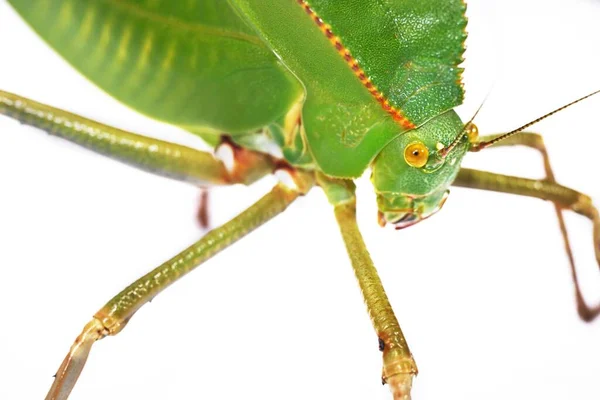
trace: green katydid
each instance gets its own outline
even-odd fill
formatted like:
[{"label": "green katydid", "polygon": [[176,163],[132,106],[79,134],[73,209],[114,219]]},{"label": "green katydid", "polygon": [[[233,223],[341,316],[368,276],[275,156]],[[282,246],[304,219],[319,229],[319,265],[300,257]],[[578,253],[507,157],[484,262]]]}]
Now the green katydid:
[{"label": "green katydid", "polygon": [[[398,216],[396,215],[390,215],[388,217],[394,220],[395,220],[401,217]],[[439,198],[436,198],[435,201],[436,204],[433,205],[432,209],[435,209],[435,207],[439,202]],[[406,145],[402,145],[400,150],[401,150],[402,150],[408,146],[405,146],[411,143],[407,143]],[[351,142],[350,144],[349,142],[347,148],[352,148]],[[460,129],[455,132],[455,136],[459,133]],[[327,186],[322,180],[321,183],[323,186]],[[357,140],[352,138],[350,139],[347,140]],[[316,30],[315,35],[317,32],[322,33],[322,32],[317,31]],[[243,3],[240,7],[244,7]],[[315,2],[316,5],[319,2]],[[342,218],[342,220],[347,220],[343,218]],[[372,111],[368,111],[367,113],[371,112]],[[267,26],[268,28],[268,24],[264,26]],[[303,4],[301,4],[299,5],[302,6]],[[304,4],[304,5],[308,4],[306,3]],[[319,120],[318,117],[317,120]],[[406,137],[407,136],[403,137],[406,138]],[[343,139],[346,140],[346,138]],[[448,143],[445,144],[448,145]],[[291,154],[290,157],[292,157]],[[278,37],[280,37],[279,35]],[[326,48],[325,46],[324,48]],[[326,51],[325,49],[324,51]],[[358,122],[360,122],[359,120]]]}]

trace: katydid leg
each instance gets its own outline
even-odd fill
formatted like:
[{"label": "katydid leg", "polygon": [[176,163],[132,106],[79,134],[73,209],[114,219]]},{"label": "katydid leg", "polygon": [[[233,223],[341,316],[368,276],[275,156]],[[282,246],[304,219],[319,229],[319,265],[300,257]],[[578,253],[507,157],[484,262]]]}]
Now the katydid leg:
[{"label": "katydid leg", "polygon": [[270,156],[234,146],[226,142],[221,144],[222,150],[229,158],[225,163],[209,153],[197,150],[189,147],[152,138],[115,128],[8,92],[0,91],[0,113],[74,143],[93,151],[149,172],[202,186],[221,185],[235,183],[249,184],[274,170],[274,160]]},{"label": "katydid leg", "polygon": [[553,202],[558,211],[560,227],[569,259],[572,277],[574,282],[578,313],[584,321],[591,321],[600,315],[600,304],[592,307],[586,303],[581,292],[577,273],[574,263],[569,241],[561,210],[571,210],[590,219],[593,225],[593,240],[595,255],[600,266],[600,215],[589,196],[549,180],[537,180],[511,176],[476,170],[463,168],[459,173],[453,185],[463,187],[493,191],[539,198]]},{"label": "katydid leg", "polygon": [[210,225],[209,202],[209,198],[210,198],[208,189],[202,188],[200,193],[199,200],[199,204],[197,216],[197,220],[199,224],[202,229],[207,229]]},{"label": "katydid leg", "polygon": [[201,239],[177,255],[134,282],[114,297],[96,313],[77,338],[59,368],[54,382],[47,395],[46,400],[63,400],[67,399],[81,372],[94,342],[108,335],[115,335],[122,330],[137,310],[171,284],[219,252],[282,212],[299,196],[307,192],[312,185],[312,176],[296,171],[292,171],[294,185],[277,184],[272,190],[253,205],[225,224],[209,232]]},{"label": "katydid leg", "polygon": [[336,181],[319,176],[318,181],[325,191],[329,200],[334,206],[335,215],[348,253],[374,328],[379,339],[379,347],[383,354],[383,365],[382,378],[383,382],[388,384],[395,400],[409,400],[413,377],[417,374],[417,367],[384,289],[375,267],[366,247],[356,221],[356,200],[354,194],[354,183],[347,181]]},{"label": "katydid leg", "polygon": [[[502,141],[494,143],[490,148],[494,148],[510,146],[525,146],[537,150],[542,157],[546,177],[545,180],[552,183],[556,182],[546,147],[542,136],[536,133],[524,131],[508,137]],[[578,312],[581,318],[585,320],[589,318],[593,318],[593,312],[586,304],[581,294],[576,273],[575,259],[574,258],[566,224],[564,219],[563,210],[558,203],[553,203],[558,221],[565,249],[567,255],[576,289],[576,296],[578,307]],[[503,136],[501,134],[480,137],[480,141],[485,142],[492,142],[497,137]]]}]

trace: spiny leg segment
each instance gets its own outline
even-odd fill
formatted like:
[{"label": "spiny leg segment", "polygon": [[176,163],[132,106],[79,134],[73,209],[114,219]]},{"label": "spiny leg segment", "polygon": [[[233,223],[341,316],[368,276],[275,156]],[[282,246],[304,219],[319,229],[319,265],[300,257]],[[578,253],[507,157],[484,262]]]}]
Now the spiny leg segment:
[{"label": "spiny leg segment", "polygon": [[378,336],[380,349],[383,353],[383,365],[382,378],[383,382],[388,384],[395,400],[409,400],[413,377],[418,373],[416,365],[376,270],[374,266],[357,225],[356,216],[356,199],[354,193],[354,183],[350,181],[335,180],[317,174],[317,181],[323,189],[334,208],[335,215],[344,241],[370,317],[374,328]]},{"label": "spiny leg segment", "polygon": [[296,171],[291,172],[295,187],[291,187],[281,184],[276,185],[270,192],[250,207],[222,226],[211,231],[198,241],[171,259],[137,280],[114,297],[96,313],[77,338],[58,370],[55,380],[47,395],[46,400],[66,400],[75,384],[84,366],[92,346],[94,342],[106,336],[119,334],[137,310],[167,287],[216,254],[282,212],[298,197],[306,193],[313,185],[312,176]]},{"label": "spiny leg segment", "polygon": [[[596,260],[600,266],[600,215],[589,196],[548,180],[537,180],[499,174],[484,171],[462,168],[459,173],[453,185],[458,186],[513,194],[537,198],[553,202],[559,210],[571,210],[590,219],[593,225],[593,241]],[[600,304],[591,307],[586,304],[580,290],[577,274],[574,265],[563,219],[559,218],[561,222],[561,229],[571,264],[571,271],[575,286],[578,311],[581,318],[586,321],[591,321],[600,315]]]}]

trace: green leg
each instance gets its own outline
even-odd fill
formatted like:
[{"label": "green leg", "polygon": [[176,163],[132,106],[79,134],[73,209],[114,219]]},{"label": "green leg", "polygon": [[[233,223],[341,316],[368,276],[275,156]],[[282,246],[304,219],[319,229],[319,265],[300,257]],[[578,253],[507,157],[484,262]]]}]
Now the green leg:
[{"label": "green leg", "polygon": [[383,382],[388,384],[395,400],[409,400],[413,377],[417,374],[417,367],[410,351],[377,272],[374,266],[357,225],[356,216],[356,200],[354,194],[354,184],[350,181],[338,181],[318,176],[319,183],[323,188],[334,208],[335,215],[344,241],[370,317],[374,328],[379,339],[379,347],[383,354],[383,367],[382,378]]},{"label": "green leg", "polygon": [[41,129],[49,133],[101,154],[152,173],[196,184],[201,186],[240,183],[248,184],[273,171],[275,163],[272,157],[240,148],[228,142],[223,143],[221,151],[227,154],[228,162],[224,163],[211,154],[180,145],[132,133],[99,123],[71,113],[36,102],[14,94],[0,91],[0,113],[16,119],[21,122]]},{"label": "green leg", "polygon": [[209,232],[201,239],[168,261],[148,273],[123,290],[98,311],[77,338],[58,370],[55,380],[45,400],[66,400],[81,373],[94,342],[108,335],[115,335],[122,330],[137,310],[171,284],[210,258],[283,211],[299,196],[306,193],[312,185],[312,177],[292,170],[291,174],[295,186],[289,187],[283,184],[276,185],[271,192],[226,224]]},{"label": "green leg", "polygon": [[[578,313],[583,320],[588,321],[592,320],[600,313],[600,309],[596,310],[589,307],[586,303],[581,293],[576,270],[575,261],[563,213],[563,209],[560,204],[555,202],[554,206],[568,259],[575,287]],[[536,150],[541,154],[546,176],[545,181],[552,183],[556,183],[554,175],[547,150],[542,136],[538,133],[525,131],[518,133],[492,145],[491,148],[510,146],[525,146]],[[502,136],[502,134],[483,136],[480,141],[488,142],[498,137]]]},{"label": "green leg", "polygon": [[[494,148],[510,146],[525,146],[537,150],[542,156],[546,178],[544,179],[549,182],[556,183],[553,171],[550,162],[549,156],[542,135],[532,132],[520,132],[490,146],[490,148]],[[555,210],[566,251],[570,266],[572,271],[576,271],[574,258],[563,213],[563,209],[556,203],[554,203]],[[491,142],[496,138],[502,136],[502,134],[483,136],[480,141],[485,142]],[[582,299],[579,292],[579,286],[575,276],[574,276],[577,292],[578,303],[585,305],[585,303],[581,303]],[[583,314],[579,314],[583,319]],[[581,306],[577,308],[582,310]]]},{"label": "green leg", "polygon": [[593,307],[588,306],[582,296],[566,229],[562,215],[562,210],[570,210],[589,218],[593,224],[593,239],[595,254],[598,263],[600,264],[600,214],[594,206],[590,197],[586,195],[548,180],[536,180],[504,175],[494,173],[462,168],[453,185],[457,186],[508,193],[543,199],[554,203],[558,211],[560,226],[569,258],[572,277],[574,282],[578,313],[584,321],[590,321],[596,318],[600,313],[600,304]]}]

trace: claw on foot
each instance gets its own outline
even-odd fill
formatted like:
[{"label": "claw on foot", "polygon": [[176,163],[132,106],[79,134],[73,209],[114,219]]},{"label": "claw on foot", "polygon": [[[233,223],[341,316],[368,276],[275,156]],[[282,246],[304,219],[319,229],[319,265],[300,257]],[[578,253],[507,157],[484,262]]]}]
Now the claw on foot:
[{"label": "claw on foot", "polygon": [[92,346],[94,342],[102,338],[108,334],[108,331],[100,321],[95,318],[84,327],[82,332],[76,339],[67,355],[60,366],[55,376],[55,379],[45,399],[46,400],[66,400],[73,388],[86,362]]}]

